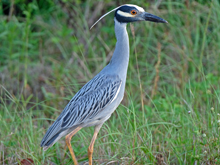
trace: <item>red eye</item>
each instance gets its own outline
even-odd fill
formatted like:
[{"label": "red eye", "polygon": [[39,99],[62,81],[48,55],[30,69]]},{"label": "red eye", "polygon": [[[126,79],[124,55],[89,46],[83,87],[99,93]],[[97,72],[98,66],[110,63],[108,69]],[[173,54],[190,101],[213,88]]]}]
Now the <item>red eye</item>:
[{"label": "red eye", "polygon": [[131,10],[131,12],[129,12],[133,15],[136,15],[137,13],[137,11],[135,10]]}]

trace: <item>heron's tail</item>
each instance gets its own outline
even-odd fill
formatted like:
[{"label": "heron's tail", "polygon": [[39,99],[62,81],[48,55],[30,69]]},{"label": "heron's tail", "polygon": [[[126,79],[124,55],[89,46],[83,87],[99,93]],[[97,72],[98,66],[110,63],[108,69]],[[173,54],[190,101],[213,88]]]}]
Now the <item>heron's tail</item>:
[{"label": "heron's tail", "polygon": [[62,137],[66,135],[70,132],[74,130],[77,126],[75,126],[71,128],[62,128],[61,129],[60,124],[54,123],[53,123],[51,127],[48,130],[43,138],[41,142],[41,148],[42,146],[44,151],[45,151],[50,147],[51,147]]},{"label": "heron's tail", "polygon": [[[49,147],[53,146],[53,144],[57,142],[62,136],[60,136],[60,133],[57,133],[57,134],[52,137],[53,138],[47,139],[48,138],[44,137],[41,142],[41,147],[43,147],[43,150],[46,151]],[[47,135],[46,133],[45,137]]]}]

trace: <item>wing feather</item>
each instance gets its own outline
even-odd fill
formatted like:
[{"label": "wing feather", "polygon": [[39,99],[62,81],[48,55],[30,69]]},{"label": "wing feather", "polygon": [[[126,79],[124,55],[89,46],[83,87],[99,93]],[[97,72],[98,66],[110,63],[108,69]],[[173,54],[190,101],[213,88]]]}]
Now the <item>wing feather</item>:
[{"label": "wing feather", "polygon": [[97,75],[80,89],[70,101],[64,109],[60,115],[50,128],[49,128],[41,142],[41,146],[45,145],[47,142],[55,136],[62,131],[83,123],[87,121],[96,117],[100,112],[104,110],[107,105],[109,105],[118,94],[122,82],[120,78],[116,75]]}]

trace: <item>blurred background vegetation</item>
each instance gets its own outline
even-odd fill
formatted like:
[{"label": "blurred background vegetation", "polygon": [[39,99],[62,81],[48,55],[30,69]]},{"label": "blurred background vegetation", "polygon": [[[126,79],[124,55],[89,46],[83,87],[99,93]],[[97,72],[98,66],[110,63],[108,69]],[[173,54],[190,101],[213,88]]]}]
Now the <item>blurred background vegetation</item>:
[{"label": "blurred background vegetation", "polygon": [[[109,120],[103,125],[95,145],[94,164],[220,164],[220,113],[219,107],[220,99],[220,62],[219,58],[220,52],[220,4],[219,0],[138,0],[95,1],[87,0],[0,0],[0,7],[0,143],[0,164],[13,164],[18,163],[22,164],[22,160],[28,159],[37,164],[72,164],[71,156],[65,148],[64,140],[61,140],[44,153],[40,147],[40,142],[47,129],[58,116],[68,102],[81,87],[101,70],[111,59],[116,41],[114,33],[113,13],[106,17],[91,30],[88,29],[101,15],[118,6],[127,3],[139,5],[149,12],[167,20],[169,24],[158,24],[147,22],[134,23],[127,26],[130,39],[130,59],[128,71],[125,97],[122,103]],[[93,132],[93,128],[86,128],[73,137],[72,142],[75,153],[82,165],[87,162],[87,151]],[[131,33],[133,27],[135,34]]]}]

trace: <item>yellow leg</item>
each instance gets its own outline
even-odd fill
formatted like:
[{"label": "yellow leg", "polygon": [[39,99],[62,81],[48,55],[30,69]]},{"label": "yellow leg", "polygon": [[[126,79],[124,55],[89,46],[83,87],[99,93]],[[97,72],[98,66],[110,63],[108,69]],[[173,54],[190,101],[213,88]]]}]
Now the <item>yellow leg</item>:
[{"label": "yellow leg", "polygon": [[97,137],[99,131],[102,125],[101,123],[101,125],[97,125],[95,128],[94,134],[89,147],[88,146],[88,151],[89,165],[92,165],[92,157],[94,144]]},{"label": "yellow leg", "polygon": [[78,163],[72,148],[71,144],[70,140],[71,141],[72,136],[78,132],[82,127],[78,127],[75,129],[65,137],[66,143],[68,147],[74,163],[74,165],[78,165]]}]

